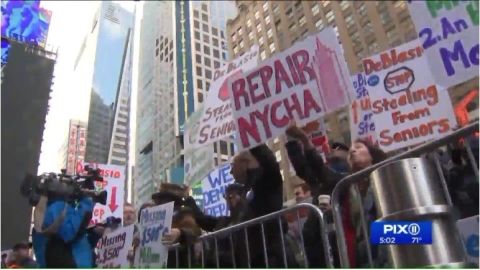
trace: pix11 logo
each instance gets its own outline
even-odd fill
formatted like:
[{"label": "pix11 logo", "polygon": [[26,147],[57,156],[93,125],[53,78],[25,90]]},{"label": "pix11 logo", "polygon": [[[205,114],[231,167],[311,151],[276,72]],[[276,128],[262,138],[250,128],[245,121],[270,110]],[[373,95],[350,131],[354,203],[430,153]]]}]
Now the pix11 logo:
[{"label": "pix11 logo", "polygon": [[414,244],[432,244],[432,221],[421,221],[417,222],[407,221],[376,221],[371,224],[370,239],[370,243],[377,245],[389,244],[391,245]]}]

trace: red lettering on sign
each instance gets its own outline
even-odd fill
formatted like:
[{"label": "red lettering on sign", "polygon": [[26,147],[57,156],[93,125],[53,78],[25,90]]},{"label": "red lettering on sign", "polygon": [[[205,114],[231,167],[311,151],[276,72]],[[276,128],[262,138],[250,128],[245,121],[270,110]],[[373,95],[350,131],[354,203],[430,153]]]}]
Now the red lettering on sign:
[{"label": "red lettering on sign", "polygon": [[397,54],[397,49],[393,49],[389,52],[385,52],[380,55],[380,61],[376,61],[368,58],[363,60],[363,64],[366,76],[373,72],[377,72],[386,69],[399,63],[403,63],[416,58],[422,56],[423,52],[423,48],[420,46],[404,51],[398,52]]}]

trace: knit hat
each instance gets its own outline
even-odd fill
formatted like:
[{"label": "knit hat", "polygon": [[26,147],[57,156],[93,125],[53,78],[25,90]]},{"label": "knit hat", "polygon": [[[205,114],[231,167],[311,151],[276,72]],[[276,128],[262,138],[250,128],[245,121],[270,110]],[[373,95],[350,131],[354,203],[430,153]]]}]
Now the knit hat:
[{"label": "knit hat", "polygon": [[329,195],[321,194],[323,195],[319,195],[318,198],[318,202],[319,204],[323,203],[330,204],[330,197]]}]

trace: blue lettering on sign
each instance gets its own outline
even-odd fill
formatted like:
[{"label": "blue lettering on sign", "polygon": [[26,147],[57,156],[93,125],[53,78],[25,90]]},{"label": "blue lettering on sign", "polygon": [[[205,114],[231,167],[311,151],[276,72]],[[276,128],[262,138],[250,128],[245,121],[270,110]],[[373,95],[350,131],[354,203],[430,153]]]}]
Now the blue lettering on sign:
[{"label": "blue lettering on sign", "polygon": [[376,245],[387,244],[432,244],[432,222],[430,221],[413,222],[407,221],[378,221],[371,223],[371,232],[370,239],[371,243]]},{"label": "blue lettering on sign", "polygon": [[454,44],[453,51],[450,51],[446,48],[440,48],[439,51],[446,71],[448,76],[453,76],[456,72],[452,62],[461,60],[464,68],[470,68],[471,65],[479,66],[479,44],[477,44],[470,49],[467,53],[461,40],[457,40]]},{"label": "blue lettering on sign", "polygon": [[217,188],[207,191],[203,192],[204,200],[204,205],[205,207],[212,204],[216,203],[220,201],[224,193],[226,188],[225,186],[220,186],[222,187]]},{"label": "blue lettering on sign", "polygon": [[467,239],[465,244],[468,255],[474,257],[479,257],[479,235],[470,235]]},{"label": "blue lettering on sign", "polygon": [[368,85],[371,86],[376,86],[378,84],[379,80],[379,76],[377,75],[371,75],[368,80]]},{"label": "blue lettering on sign", "polygon": [[356,79],[354,79],[353,84],[354,90],[355,88],[356,98],[358,99],[368,96],[368,93],[366,87],[365,87],[367,83],[365,75],[362,73],[360,73],[356,75]]},{"label": "blue lettering on sign", "polygon": [[371,121],[371,119],[373,115],[373,113],[369,113],[365,114],[362,120],[358,125],[358,135],[361,136],[370,132],[370,131],[374,132],[375,130],[375,126],[374,122]]},{"label": "blue lettering on sign", "polygon": [[168,230],[168,228],[163,226],[163,224],[161,224],[161,225],[144,228],[142,238],[142,246],[143,246],[151,242],[156,242],[159,240],[160,236],[162,236],[166,234]]},{"label": "blue lettering on sign", "polygon": [[226,204],[222,203],[223,204],[218,204],[210,207],[206,207],[205,206],[204,211],[206,215],[214,216],[218,217],[219,216],[224,216],[228,215],[228,210],[226,206]]},{"label": "blue lettering on sign", "polygon": [[218,186],[224,185],[233,182],[234,178],[233,177],[230,173],[230,168],[231,168],[230,164],[226,164],[228,165],[222,167],[218,169],[218,174],[213,175],[215,174],[210,173],[208,176],[208,181],[210,185],[212,188],[216,188]]}]

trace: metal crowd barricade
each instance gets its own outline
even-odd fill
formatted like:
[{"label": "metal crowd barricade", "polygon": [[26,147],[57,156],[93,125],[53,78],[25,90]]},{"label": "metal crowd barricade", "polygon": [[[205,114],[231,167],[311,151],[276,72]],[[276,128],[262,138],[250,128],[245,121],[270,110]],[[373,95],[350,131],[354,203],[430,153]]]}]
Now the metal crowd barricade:
[{"label": "metal crowd barricade", "polygon": [[[349,267],[349,263],[346,239],[343,223],[340,198],[352,185],[358,183],[369,176],[372,172],[386,165],[400,160],[433,153],[432,157],[436,168],[439,174],[440,182],[442,188],[449,206],[453,205],[450,197],[445,179],[444,173],[439,160],[438,154],[434,152],[437,148],[453,142],[457,140],[471,135],[479,129],[479,123],[477,121],[469,125],[459,129],[444,137],[421,145],[407,151],[398,154],[385,160],[346,177],[341,180],[336,186],[333,192],[331,201],[337,242],[340,263],[342,267]],[[372,256],[372,251],[369,240],[369,226],[366,222],[362,205],[360,207],[361,223],[363,236],[366,241],[368,262],[370,266],[374,268]],[[478,181],[478,167],[475,158],[466,139],[463,146],[466,148],[468,160],[470,162]],[[355,185],[356,193],[358,191]]]},{"label": "metal crowd barricade", "polygon": [[[214,241],[215,259],[216,268],[220,268],[220,264],[218,244],[219,239],[224,240],[228,237],[232,264],[233,268],[237,267],[236,262],[236,257],[232,237],[234,233],[243,233],[245,237],[246,258],[248,263],[248,267],[251,268],[251,260],[252,260],[249,243],[253,243],[258,245],[260,241],[263,245],[263,258],[266,267],[269,267],[269,263],[267,251],[268,244],[265,233],[265,223],[272,223],[277,222],[280,234],[279,237],[282,244],[281,249],[283,265],[287,268],[289,267],[287,258],[286,241],[283,228],[282,218],[287,214],[296,212],[297,222],[298,227],[301,228],[299,210],[306,209],[319,220],[319,231],[322,239],[317,240],[322,241],[322,245],[324,250],[324,254],[318,254],[318,256],[324,256],[325,260],[326,266],[332,268],[332,258],[330,252],[330,248],[321,211],[317,207],[312,204],[306,203],[300,203],[300,204],[260,217],[206,234],[200,236],[197,243],[201,243],[200,248],[201,259],[197,259],[204,269],[206,262],[205,246],[212,240]],[[261,239],[250,239],[247,230],[254,226],[260,226],[262,235]],[[170,251],[174,250],[176,267],[180,268],[179,250],[184,247],[178,244],[169,247]],[[303,257],[305,261],[305,266],[309,267],[306,255],[306,248],[303,240],[302,230],[300,229],[301,246],[300,246]],[[191,256],[190,257],[192,246],[187,247],[188,253],[188,268],[192,267]]]}]

